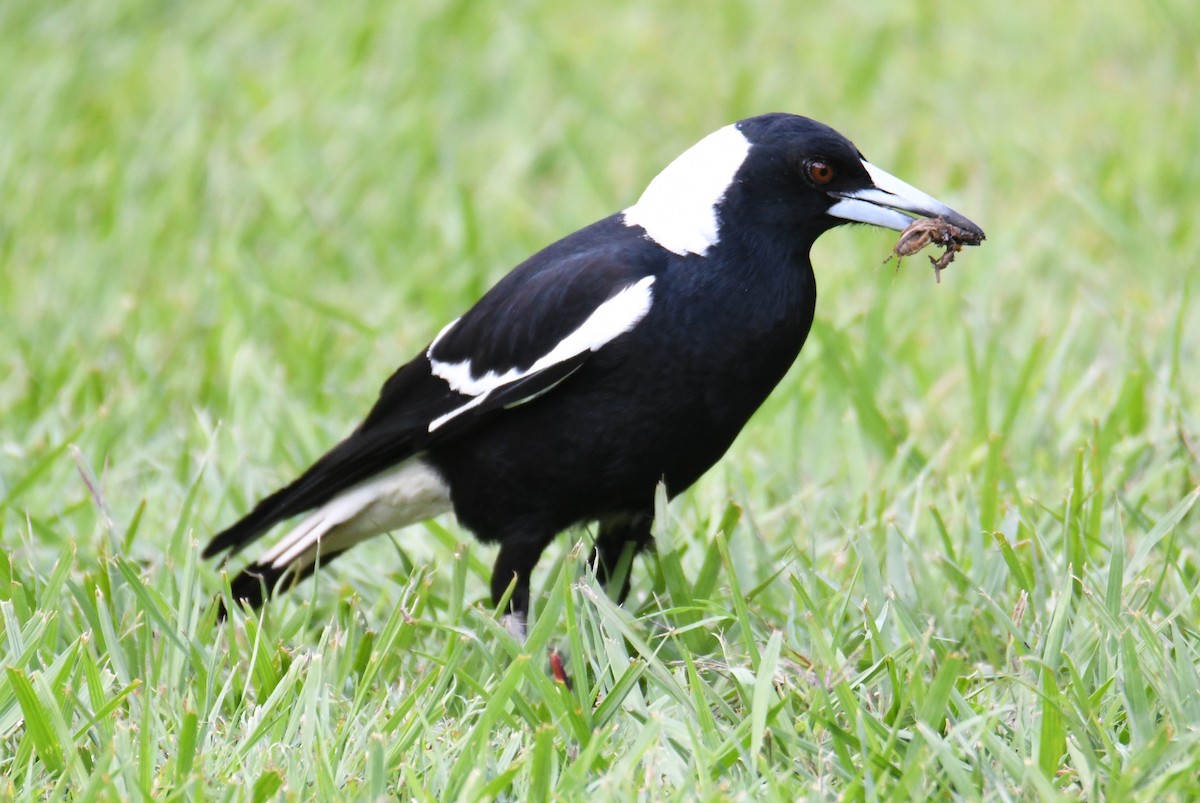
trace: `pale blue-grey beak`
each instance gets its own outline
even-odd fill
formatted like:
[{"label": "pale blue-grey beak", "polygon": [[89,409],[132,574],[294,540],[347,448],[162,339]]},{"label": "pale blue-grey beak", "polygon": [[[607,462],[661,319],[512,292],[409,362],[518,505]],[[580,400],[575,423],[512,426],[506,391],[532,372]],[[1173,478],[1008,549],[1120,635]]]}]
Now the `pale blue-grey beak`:
[{"label": "pale blue-grey beak", "polygon": [[914,220],[914,216],[940,218],[980,239],[984,238],[984,232],[979,226],[943,203],[863,159],[862,164],[875,186],[850,192],[830,192],[838,200],[827,210],[827,214],[844,219],[901,231],[907,228]]}]

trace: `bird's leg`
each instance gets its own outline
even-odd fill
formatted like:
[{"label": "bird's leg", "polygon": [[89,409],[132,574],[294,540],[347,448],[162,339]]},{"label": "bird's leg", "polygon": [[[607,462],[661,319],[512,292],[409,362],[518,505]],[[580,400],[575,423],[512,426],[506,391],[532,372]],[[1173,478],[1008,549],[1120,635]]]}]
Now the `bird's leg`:
[{"label": "bird's leg", "polygon": [[613,581],[619,583],[619,591],[616,600],[619,604],[624,602],[630,591],[633,559],[652,541],[651,529],[653,517],[650,513],[638,513],[630,516],[616,517],[601,521],[594,554],[594,563],[599,580],[606,590]]},{"label": "bird's leg", "polygon": [[527,541],[507,541],[502,544],[493,569],[491,584],[493,604],[498,606],[515,577],[515,585],[509,600],[509,611],[504,618],[504,625],[514,637],[523,642],[525,638],[530,602],[530,575],[540,556],[542,549]]}]

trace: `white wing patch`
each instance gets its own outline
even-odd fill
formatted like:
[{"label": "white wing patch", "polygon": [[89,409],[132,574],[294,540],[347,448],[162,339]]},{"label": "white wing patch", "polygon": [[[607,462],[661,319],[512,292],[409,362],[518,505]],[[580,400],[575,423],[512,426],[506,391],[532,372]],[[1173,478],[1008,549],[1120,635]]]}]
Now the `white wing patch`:
[{"label": "white wing patch", "polygon": [[307,517],[259,559],[258,563],[278,569],[290,568],[300,571],[315,562],[320,551],[327,555],[339,552],[365,539],[431,518],[451,509],[449,489],[441,475],[431,466],[418,458],[412,458],[385,473],[342,492]]},{"label": "white wing patch", "polygon": [[453,418],[483,403],[494,390],[563,362],[587,351],[595,351],[620,335],[629,331],[641,321],[649,311],[652,300],[652,287],[655,277],[647,276],[622,290],[599,306],[582,324],[526,369],[511,368],[503,372],[490,370],[480,376],[475,376],[470,358],[457,362],[440,361],[433,357],[433,351],[439,340],[457,321],[444,328],[427,351],[433,374],[445,380],[455,392],[475,397],[463,405],[431,422],[428,429],[432,432]]},{"label": "white wing patch", "polygon": [[745,159],[751,144],[734,124],[710,134],[678,157],[650,182],[637,203],[624,210],[624,225],[644,227],[647,237],[662,247],[679,255],[694,253],[702,256],[720,240],[719,223],[716,209]]}]

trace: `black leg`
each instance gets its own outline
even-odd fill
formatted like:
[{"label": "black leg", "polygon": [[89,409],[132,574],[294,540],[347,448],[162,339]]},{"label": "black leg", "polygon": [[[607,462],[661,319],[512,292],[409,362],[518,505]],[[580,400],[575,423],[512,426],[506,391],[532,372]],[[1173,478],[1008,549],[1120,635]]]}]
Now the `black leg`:
[{"label": "black leg", "polygon": [[509,614],[505,622],[510,632],[523,641],[525,637],[530,603],[530,575],[545,546],[544,541],[532,542],[525,540],[506,540],[502,544],[493,569],[491,584],[493,604],[498,605],[515,577],[516,582],[509,600]]},{"label": "black leg", "polygon": [[594,557],[597,575],[605,589],[613,581],[620,582],[617,603],[623,603],[630,592],[633,559],[652,542],[651,530],[653,515],[648,513],[640,513],[622,517],[607,519],[600,522]]}]

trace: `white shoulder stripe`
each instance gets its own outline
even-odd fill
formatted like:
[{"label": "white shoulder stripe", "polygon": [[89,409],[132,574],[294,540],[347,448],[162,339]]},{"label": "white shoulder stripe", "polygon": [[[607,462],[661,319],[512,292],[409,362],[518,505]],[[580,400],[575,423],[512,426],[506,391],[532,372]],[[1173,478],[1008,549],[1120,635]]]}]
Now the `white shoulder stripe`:
[{"label": "white shoulder stripe", "polygon": [[729,125],[709,135],[679,156],[652,180],[636,203],[623,211],[625,226],[642,226],[647,237],[662,247],[679,255],[694,253],[702,256],[720,240],[717,208],[750,150],[751,144],[735,125]]},{"label": "white shoulder stripe", "polygon": [[428,432],[433,432],[449,421],[466,412],[482,404],[487,398],[490,392],[488,391],[471,399],[470,401],[431,421],[428,427]]},{"label": "white shoulder stripe", "polygon": [[430,433],[456,416],[483,403],[491,392],[500,387],[534,374],[588,351],[595,351],[622,334],[629,331],[643,319],[651,307],[654,276],[648,276],[623,289],[598,307],[583,323],[527,369],[511,368],[501,373],[492,369],[478,377],[474,375],[470,359],[452,363],[438,360],[432,356],[433,346],[427,353],[433,374],[445,380],[454,391],[475,397],[462,406],[434,420],[429,426]]},{"label": "white shoulder stripe", "polygon": [[427,355],[432,361],[432,352],[439,342],[461,319],[461,317],[459,317],[450,322],[441,329],[430,345],[427,350]]}]

